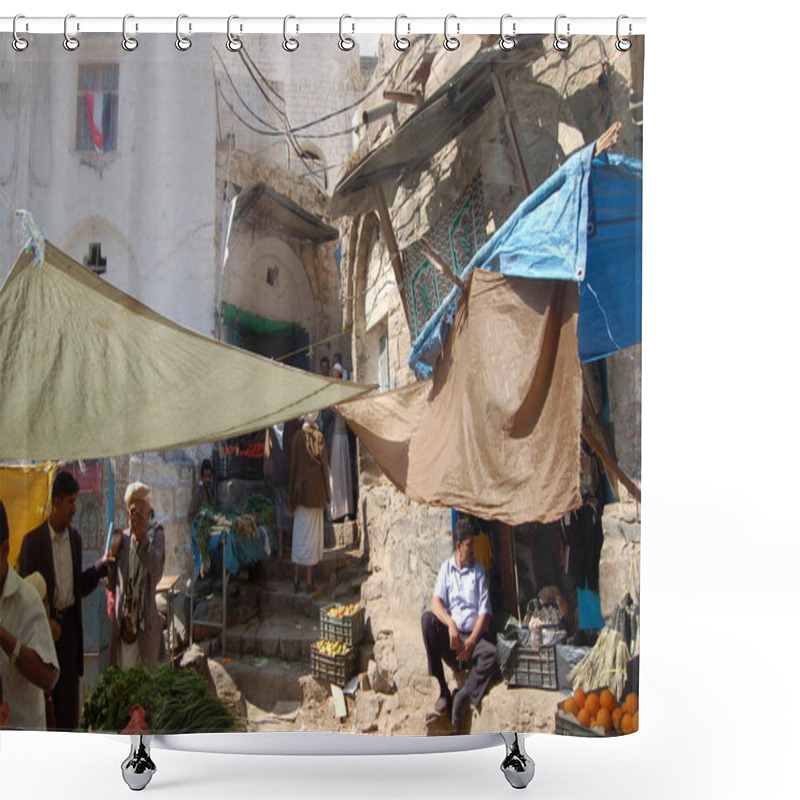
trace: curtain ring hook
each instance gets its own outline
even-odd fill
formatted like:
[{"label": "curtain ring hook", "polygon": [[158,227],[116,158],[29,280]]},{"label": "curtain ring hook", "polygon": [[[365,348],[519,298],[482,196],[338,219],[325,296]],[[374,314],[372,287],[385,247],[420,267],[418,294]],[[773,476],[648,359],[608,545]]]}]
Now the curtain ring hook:
[{"label": "curtain ring hook", "polygon": [[[401,37],[399,33],[399,21],[402,19],[407,19],[406,15],[402,14],[397,16],[396,15],[394,29],[395,34],[394,47],[399,51],[403,51],[409,48],[411,43],[409,39],[405,37]],[[410,24],[407,24],[408,33],[410,33]]]},{"label": "curtain ring hook", "polygon": [[[564,14],[560,14],[555,17],[554,28],[554,47],[557,51],[562,52],[566,51],[570,45],[570,39],[560,36],[558,29],[558,24],[560,19],[565,19],[568,17]],[[568,21],[567,26],[567,33],[569,36],[570,30],[570,25]]]},{"label": "curtain ring hook", "polygon": [[12,45],[17,52],[21,52],[27,49],[29,42],[28,40],[20,36],[17,31],[17,24],[19,19],[25,19],[24,15],[19,14],[14,16],[13,20],[12,29],[13,36]]},{"label": "curtain ring hook", "polygon": [[[338,45],[341,50],[345,51],[349,51],[354,48],[356,43],[352,37],[343,35],[343,24],[345,19],[352,19],[351,15],[345,14],[340,17],[339,22],[339,41]],[[353,31],[355,26],[351,22],[351,27]]]},{"label": "curtain ring hook", "polygon": [[[631,39],[621,38],[620,34],[621,22],[624,19],[630,19],[625,15],[621,15],[617,17],[616,30],[616,47],[619,51],[624,52],[628,51],[632,45]],[[631,31],[631,26],[629,22],[628,27],[629,36]]]},{"label": "curtain ring hook", "polygon": [[124,50],[130,52],[136,49],[139,43],[137,38],[129,36],[127,32],[127,21],[134,18],[134,15],[130,14],[126,14],[123,18],[122,27],[122,35],[123,37],[121,45]]},{"label": "curtain ring hook", "polygon": [[[191,47],[192,43],[191,39],[183,35],[180,30],[181,20],[188,18],[188,14],[179,14],[176,19],[176,40],[175,45],[178,50],[185,51]],[[191,23],[188,28],[191,32]]]},{"label": "curtain ring hook", "polygon": [[512,34],[509,36],[504,33],[504,24],[506,19],[512,19],[512,14],[503,14],[500,19],[500,41],[499,43],[501,48],[506,51],[511,50],[516,46],[516,40],[514,36],[516,32],[516,23],[512,21]]},{"label": "curtain ring hook", "polygon": [[289,37],[287,32],[289,20],[297,19],[292,15],[288,15],[284,18],[283,31],[283,36],[284,40],[282,44],[284,50],[288,52],[292,52],[298,49],[299,45],[298,39],[291,37]]},{"label": "curtain ring hook", "polygon": [[460,45],[460,40],[456,37],[460,31],[460,23],[456,22],[456,36],[450,36],[448,32],[448,24],[450,19],[457,19],[456,14],[449,14],[445,16],[444,25],[444,34],[443,47],[449,51],[456,51]]},{"label": "curtain ring hook", "polygon": [[72,52],[78,49],[80,43],[78,39],[70,35],[68,29],[69,20],[76,18],[76,14],[66,14],[64,21],[64,36],[63,47],[68,51]]},{"label": "curtain ring hook", "polygon": [[241,39],[238,35],[232,33],[231,26],[232,21],[240,18],[236,15],[232,15],[228,17],[227,26],[227,34],[228,40],[225,45],[230,52],[237,52],[243,47],[243,43]]}]

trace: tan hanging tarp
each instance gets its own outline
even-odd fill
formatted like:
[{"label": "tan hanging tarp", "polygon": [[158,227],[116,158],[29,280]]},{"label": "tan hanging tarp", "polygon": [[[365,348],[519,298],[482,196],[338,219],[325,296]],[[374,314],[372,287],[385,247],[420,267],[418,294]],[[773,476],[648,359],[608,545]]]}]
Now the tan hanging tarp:
[{"label": "tan hanging tarp", "polygon": [[0,459],[70,460],[167,449],[228,438],[340,402],[373,388],[367,385],[329,380],[232,347],[178,326],[104,281],[47,242],[42,265],[36,266],[31,252],[22,253],[0,292]]},{"label": "tan hanging tarp", "polygon": [[387,393],[360,398],[338,406],[341,413],[393,483],[411,499],[434,506],[454,507],[486,519],[496,519],[514,525],[530,521],[554,521],[581,504],[579,485],[582,382],[577,346],[578,299],[576,285],[562,281],[540,281],[475,270],[460,303],[454,323],[431,380]]}]

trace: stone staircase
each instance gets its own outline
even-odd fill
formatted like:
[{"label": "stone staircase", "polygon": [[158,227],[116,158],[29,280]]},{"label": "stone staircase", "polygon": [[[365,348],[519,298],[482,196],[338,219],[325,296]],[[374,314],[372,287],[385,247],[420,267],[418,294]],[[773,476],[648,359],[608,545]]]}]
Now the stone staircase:
[{"label": "stone staircase", "polygon": [[[249,580],[235,579],[229,587],[229,616],[235,621],[227,628],[225,652],[223,654],[221,632],[217,631],[199,644],[207,655],[216,658],[240,690],[247,704],[249,729],[261,730],[295,729],[291,726],[303,699],[303,683],[311,677],[311,645],[319,639],[319,616],[321,607],[332,602],[351,603],[360,600],[360,585],[368,577],[365,553],[349,544],[339,544],[350,535],[335,530],[337,545],[325,549],[322,562],[314,567],[315,592],[310,596],[305,589],[304,572],[300,592],[295,594],[293,588],[294,565],[288,560],[279,561],[275,556],[249,568]],[[249,618],[236,622],[241,607],[255,611]]]}]

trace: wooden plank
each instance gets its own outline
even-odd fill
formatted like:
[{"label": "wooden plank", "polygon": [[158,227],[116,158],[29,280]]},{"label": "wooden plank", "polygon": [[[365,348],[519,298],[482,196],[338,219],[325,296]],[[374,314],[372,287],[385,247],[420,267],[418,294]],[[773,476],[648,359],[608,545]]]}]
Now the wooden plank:
[{"label": "wooden plank", "polygon": [[491,75],[495,94],[502,110],[508,127],[515,159],[523,182],[526,196],[532,192],[532,186],[517,132],[518,122],[515,112],[509,106],[507,102],[508,90],[504,76],[497,65],[493,64],[491,68]]},{"label": "wooden plank", "polygon": [[620,481],[634,498],[637,502],[641,502],[641,492],[638,486],[625,473],[616,463],[599,440],[584,426],[581,435],[584,440],[600,459],[605,469]]},{"label": "wooden plank", "polygon": [[396,239],[391,222],[388,206],[381,186],[373,186],[372,190],[375,203],[377,208],[382,231],[386,242],[407,322],[409,318],[404,286],[402,261]]},{"label": "wooden plank", "polygon": [[443,274],[446,278],[456,285],[463,291],[464,287],[463,281],[454,273],[449,265],[430,243],[423,237],[418,243],[424,254],[437,270]]},{"label": "wooden plank", "polygon": [[407,92],[386,90],[382,93],[385,100],[392,101],[396,103],[402,103],[420,106],[423,101],[422,95],[418,92]]},{"label": "wooden plank", "polygon": [[596,141],[594,155],[597,156],[608,150],[616,144],[622,131],[622,124],[616,121],[611,127],[602,134]]}]

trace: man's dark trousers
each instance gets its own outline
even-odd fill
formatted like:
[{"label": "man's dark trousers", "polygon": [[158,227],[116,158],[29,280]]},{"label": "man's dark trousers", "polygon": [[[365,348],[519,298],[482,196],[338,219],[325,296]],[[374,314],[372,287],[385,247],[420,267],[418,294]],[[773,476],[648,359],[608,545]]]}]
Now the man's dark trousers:
[{"label": "man's dark trousers", "polygon": [[483,636],[474,647],[472,657],[469,662],[458,664],[455,652],[450,649],[449,630],[431,611],[426,611],[421,618],[422,633],[428,660],[428,672],[439,681],[440,686],[446,686],[443,665],[443,660],[454,670],[470,669],[465,687],[472,704],[477,708],[486,692],[496,671],[495,654],[496,648]]}]

